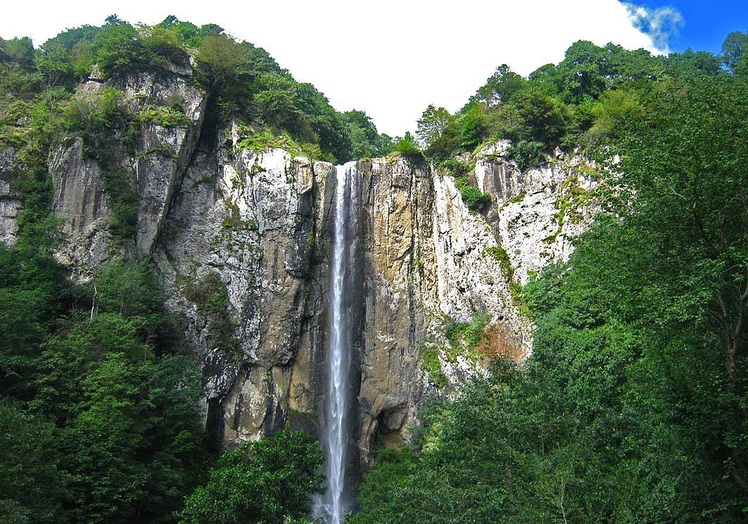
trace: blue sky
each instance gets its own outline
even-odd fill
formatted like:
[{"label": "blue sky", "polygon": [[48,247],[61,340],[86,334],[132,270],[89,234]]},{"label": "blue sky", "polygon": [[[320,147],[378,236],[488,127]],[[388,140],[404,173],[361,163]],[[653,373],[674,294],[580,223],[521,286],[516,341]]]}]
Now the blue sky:
[{"label": "blue sky", "polygon": [[667,42],[671,51],[682,52],[689,48],[698,51],[707,51],[717,54],[721,52],[721,46],[728,33],[735,31],[748,32],[748,0],[674,0],[670,1],[652,0],[636,0],[632,3],[652,9],[667,7],[675,8],[681,15],[683,20],[679,27],[678,33],[671,35]]},{"label": "blue sky", "polygon": [[[36,46],[66,29],[86,24],[101,25],[107,15],[116,14],[130,23],[156,24],[169,15],[198,24],[218,23],[231,35],[263,47],[298,80],[314,84],[338,110],[361,109],[371,116],[380,131],[394,136],[415,130],[417,120],[430,103],[457,111],[500,64],[507,64],[516,72],[526,75],[544,64],[562,61],[566,49],[576,40],[589,40],[601,46],[611,41],[629,49],[646,48],[653,52],[682,51],[689,47],[719,54],[722,42],[730,31],[748,32],[748,0],[461,0],[457,2],[435,2],[431,0],[379,0],[375,3],[352,0],[213,0],[209,2],[178,0],[34,0],[15,3],[0,16],[0,37],[31,36]],[[639,5],[639,20],[655,29],[653,37],[631,18]],[[672,32],[673,21],[680,18],[679,33]]]}]

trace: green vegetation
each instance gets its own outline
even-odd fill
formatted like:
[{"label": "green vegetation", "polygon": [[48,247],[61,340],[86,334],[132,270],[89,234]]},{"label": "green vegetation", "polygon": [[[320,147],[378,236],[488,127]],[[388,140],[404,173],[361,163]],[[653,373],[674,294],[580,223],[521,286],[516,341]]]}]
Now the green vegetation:
[{"label": "green vegetation", "polygon": [[210,273],[196,281],[183,277],[178,280],[184,285],[184,297],[195,304],[199,313],[208,320],[208,343],[210,347],[217,347],[225,351],[238,351],[237,341],[234,335],[236,328],[236,321],[232,318],[230,303],[226,286],[217,273]]},{"label": "green vegetation", "polygon": [[172,340],[170,324],[161,309],[162,297],[156,292],[147,267],[113,263],[103,268],[91,286],[75,286],[65,281],[61,269],[46,254],[47,246],[34,244],[35,228],[26,228],[15,248],[0,247],[0,303],[0,323],[7,335],[0,347],[0,425],[4,426],[2,451],[10,454],[2,462],[3,487],[0,520],[11,522],[111,522],[162,521],[182,505],[182,497],[194,484],[201,457],[201,432],[196,405],[202,387],[193,363],[180,353]]},{"label": "green vegetation", "polygon": [[511,265],[509,256],[504,248],[497,246],[493,246],[485,248],[486,253],[493,257],[500,265],[502,275],[508,282],[514,279],[514,269]]},{"label": "green vegetation", "polygon": [[488,319],[486,313],[476,313],[472,321],[463,323],[447,317],[445,327],[445,335],[449,341],[450,346],[447,350],[447,359],[451,362],[456,362],[458,355],[464,356],[475,362],[478,357],[477,352],[477,348],[484,338],[484,331],[486,327]]},{"label": "green vegetation", "polygon": [[[433,401],[422,411],[423,427],[410,448],[380,455],[359,490],[360,511],[351,523],[531,522],[720,523],[745,522],[748,494],[748,419],[745,408],[748,397],[747,332],[748,290],[748,180],[744,166],[748,159],[748,78],[742,70],[741,37],[734,34],[725,46],[740,56],[726,55],[727,69],[720,69],[720,58],[698,53],[658,57],[575,43],[563,64],[543,68],[528,79],[553,88],[577,121],[583,106],[592,107],[591,134],[580,128],[579,140],[591,139],[587,150],[605,167],[602,180],[617,190],[601,197],[606,211],[578,241],[569,262],[552,267],[522,290],[537,326],[532,356],[520,366],[496,358],[490,376],[473,381],[458,399]],[[516,99],[523,82],[504,71],[492,84],[493,105]],[[571,177],[562,190],[558,212],[569,214],[577,200],[589,197]],[[625,66],[623,78],[605,65]],[[506,257],[499,249],[488,252],[501,263]],[[567,75],[573,57],[575,75]]]},{"label": "green vegetation", "polygon": [[423,159],[423,155],[416,139],[410,132],[406,132],[406,134],[400,139],[395,142],[393,150],[410,161],[416,162]]},{"label": "green vegetation", "polygon": [[150,123],[163,127],[185,127],[189,124],[189,120],[180,106],[162,106],[148,105],[141,110],[138,118],[139,122]]},{"label": "green vegetation", "polygon": [[[5,333],[0,344],[0,519],[4,522],[99,522],[103,523],[176,522],[188,496],[204,479],[206,470],[212,471],[206,488],[198,488],[188,499],[188,508],[182,516],[186,522],[235,522],[218,520],[201,520],[202,502],[222,487],[215,485],[230,465],[246,482],[225,489],[257,488],[235,507],[244,511],[262,497],[259,507],[263,515],[282,515],[268,522],[283,522],[283,516],[303,517],[307,509],[307,494],[316,491],[319,450],[307,437],[287,433],[253,445],[246,461],[236,452],[221,456],[215,470],[209,469],[213,460],[204,447],[198,400],[202,394],[202,380],[194,362],[187,358],[175,324],[163,313],[162,300],[148,266],[114,261],[101,268],[93,282],[82,287],[71,284],[49,254],[49,245],[38,240],[47,237],[45,230],[27,224],[13,249],[0,244],[0,328]],[[189,297],[202,309],[220,319],[228,318],[226,289],[216,274],[208,276],[189,289]]]},{"label": "green vegetation", "polygon": [[198,488],[187,498],[180,522],[184,524],[227,524],[252,523],[283,524],[308,522],[304,519],[311,511],[309,494],[320,493],[323,476],[318,472],[322,464],[322,453],[317,444],[305,433],[282,430],[269,438],[244,445],[237,450],[223,453],[210,473],[208,483]]},{"label": "green vegetation", "polygon": [[484,211],[491,204],[491,199],[490,195],[482,193],[478,188],[471,184],[467,176],[460,176],[455,179],[455,183],[461,195],[463,201],[471,211],[480,212]]},{"label": "green vegetation", "polygon": [[421,346],[420,353],[421,361],[424,371],[426,371],[432,383],[438,388],[442,388],[448,385],[448,379],[442,371],[437,346],[432,343]]},{"label": "green vegetation", "polygon": [[[615,136],[622,121],[640,114],[642,110],[641,102],[656,81],[684,74],[720,72],[720,58],[704,53],[688,52],[666,56],[653,56],[644,50],[630,51],[613,44],[600,47],[586,41],[578,41],[569,48],[562,63],[544,65],[525,78],[515,73],[505,64],[499,66],[463,108],[451,115],[446,109],[429,105],[418,122],[418,135],[425,156],[438,164],[449,160],[461,153],[470,153],[483,144],[500,139],[513,141],[508,153],[522,170],[542,164],[557,147],[567,151],[596,144]],[[742,33],[733,33],[725,43],[725,55],[722,60],[728,67],[739,68],[744,40]]]}]

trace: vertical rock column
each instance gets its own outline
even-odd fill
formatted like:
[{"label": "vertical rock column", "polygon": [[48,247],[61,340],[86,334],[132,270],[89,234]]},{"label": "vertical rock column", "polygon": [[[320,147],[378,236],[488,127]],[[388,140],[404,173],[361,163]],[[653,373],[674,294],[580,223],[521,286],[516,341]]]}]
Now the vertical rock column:
[{"label": "vertical rock column", "polygon": [[430,176],[426,170],[414,167],[403,159],[394,160],[376,159],[369,163],[360,163],[359,167],[364,174],[363,195],[364,280],[365,315],[361,333],[361,378],[359,415],[360,427],[359,451],[361,463],[370,462],[372,447],[378,440],[394,446],[408,439],[407,432],[416,415],[416,407],[424,389],[418,356],[419,346],[425,335],[425,317],[423,305],[435,291],[431,269],[434,258],[433,248],[430,242],[432,191]]}]

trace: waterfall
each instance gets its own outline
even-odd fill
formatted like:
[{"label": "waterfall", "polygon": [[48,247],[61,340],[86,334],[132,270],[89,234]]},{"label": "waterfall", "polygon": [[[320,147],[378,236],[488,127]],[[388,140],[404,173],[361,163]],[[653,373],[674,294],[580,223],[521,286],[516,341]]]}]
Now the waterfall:
[{"label": "waterfall", "polygon": [[327,366],[327,384],[323,424],[321,438],[325,455],[326,493],[315,502],[315,514],[321,517],[329,524],[341,524],[350,508],[345,480],[348,460],[348,439],[350,431],[349,415],[350,411],[351,351],[353,340],[353,291],[355,287],[355,266],[358,229],[358,210],[359,178],[353,161],[342,166],[336,166],[332,246],[329,313],[329,332]]}]

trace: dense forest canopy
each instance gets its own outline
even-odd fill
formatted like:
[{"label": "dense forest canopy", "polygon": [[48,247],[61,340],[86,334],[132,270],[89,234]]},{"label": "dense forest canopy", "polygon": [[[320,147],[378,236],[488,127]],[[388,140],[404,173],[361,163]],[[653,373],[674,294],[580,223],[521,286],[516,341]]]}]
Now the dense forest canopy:
[{"label": "dense forest canopy", "polygon": [[[359,511],[350,522],[739,522],[748,520],[748,458],[746,334],[748,264],[748,34],[731,33],[720,56],[694,51],[663,56],[581,41],[572,45],[561,63],[542,67],[525,78],[501,64],[459,112],[429,105],[418,122],[418,132],[396,140],[380,134],[364,111],[337,112],[314,86],[298,82],[263,49],[233,39],[215,24],[198,26],[169,17],[153,27],[135,26],[110,16],[104,25],[69,29],[35,49],[28,38],[0,40],[0,150],[12,150],[23,170],[7,183],[23,202],[15,246],[0,245],[0,518],[8,522],[303,522],[309,506],[305,495],[318,491],[319,449],[302,434],[283,431],[270,440],[219,455],[203,440],[197,409],[202,383],[195,365],[184,353],[178,320],[167,316],[149,265],[129,260],[110,261],[89,284],[72,284],[50,253],[57,241],[47,157],[55,144],[69,136],[86,136],[89,156],[105,162],[113,148],[127,147],[138,118],[155,119],[165,126],[184,118],[183,107],[157,108],[145,115],[128,114],[116,90],[102,91],[94,106],[75,99],[75,88],[88,77],[104,80],[139,72],[193,74],[208,96],[208,128],[234,120],[252,129],[255,145],[280,144],[323,159],[338,161],[400,152],[415,161],[428,160],[454,175],[464,174],[464,163],[454,160],[490,141],[509,139],[512,158],[523,169],[545,162],[553,150],[580,151],[597,161],[610,192],[599,194],[604,210],[567,263],[552,267],[522,290],[537,329],[532,357],[522,364],[496,360],[488,376],[469,385],[457,400],[434,395],[422,412],[423,423],[411,448],[381,452],[360,489]],[[107,187],[114,210],[113,234],[122,240],[133,234],[132,190],[110,178]],[[488,204],[463,184],[477,211]]]}]

